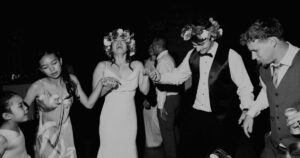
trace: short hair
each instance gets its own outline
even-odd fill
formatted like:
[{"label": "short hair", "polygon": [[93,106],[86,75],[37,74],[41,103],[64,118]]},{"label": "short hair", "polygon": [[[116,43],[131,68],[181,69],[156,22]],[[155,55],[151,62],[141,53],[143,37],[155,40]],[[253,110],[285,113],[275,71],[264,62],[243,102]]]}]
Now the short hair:
[{"label": "short hair", "polygon": [[274,18],[263,18],[255,21],[248,29],[245,33],[241,34],[240,39],[240,44],[242,45],[246,45],[247,43],[255,41],[257,39],[262,40],[266,39],[270,37],[276,37],[281,40],[283,40],[283,28],[281,24],[278,19]]},{"label": "short hair", "polygon": [[157,45],[161,48],[166,49],[167,45],[167,41],[165,37],[157,37],[153,39],[153,44],[154,42],[156,46]]}]

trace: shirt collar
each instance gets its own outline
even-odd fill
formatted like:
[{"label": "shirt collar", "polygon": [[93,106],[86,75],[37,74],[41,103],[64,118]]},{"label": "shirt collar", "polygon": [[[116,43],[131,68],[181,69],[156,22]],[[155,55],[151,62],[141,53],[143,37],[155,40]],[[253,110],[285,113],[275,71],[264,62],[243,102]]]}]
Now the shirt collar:
[{"label": "shirt collar", "polygon": [[299,48],[295,47],[295,46],[288,42],[289,45],[288,48],[287,52],[284,56],[279,63],[283,65],[290,66],[291,66],[293,60],[295,56],[299,50]]},{"label": "shirt collar", "polygon": [[159,54],[157,57],[157,61],[158,60],[163,56],[167,54],[168,54],[168,50],[165,50],[160,53]]}]

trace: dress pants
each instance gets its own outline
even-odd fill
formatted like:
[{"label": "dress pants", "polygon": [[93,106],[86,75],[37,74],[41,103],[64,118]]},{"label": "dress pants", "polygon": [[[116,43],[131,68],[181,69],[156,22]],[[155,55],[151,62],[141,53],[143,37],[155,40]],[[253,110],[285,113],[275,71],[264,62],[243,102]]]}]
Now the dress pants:
[{"label": "dress pants", "polygon": [[181,124],[180,129],[181,137],[180,141],[179,150],[180,158],[205,158],[217,148],[221,148],[231,155],[233,155],[235,147],[238,137],[236,134],[237,128],[239,128],[237,120],[233,119],[233,116],[229,114],[221,118],[216,115],[212,112],[207,112],[191,108],[191,109],[187,110],[183,115]]},{"label": "dress pants", "polygon": [[163,120],[160,115],[160,110],[157,110],[157,115],[159,122],[159,124],[163,141],[163,146],[166,158],[176,158],[177,156],[177,152],[178,138],[179,136],[177,127],[175,121],[179,109],[180,101],[180,95],[176,94],[178,95],[173,95],[167,96],[164,106],[165,109],[168,114],[167,116],[166,114],[166,120]]}]

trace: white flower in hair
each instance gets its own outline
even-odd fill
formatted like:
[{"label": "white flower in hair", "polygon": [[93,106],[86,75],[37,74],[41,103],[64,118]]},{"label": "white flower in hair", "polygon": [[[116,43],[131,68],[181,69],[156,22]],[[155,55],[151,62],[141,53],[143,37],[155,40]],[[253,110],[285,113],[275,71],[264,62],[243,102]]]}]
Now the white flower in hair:
[{"label": "white flower in hair", "polygon": [[210,16],[209,20],[212,24],[213,25],[217,25],[217,22],[211,17]]},{"label": "white flower in hair", "polygon": [[110,57],[111,57],[111,46],[113,42],[114,41],[118,39],[124,40],[129,48],[130,53],[131,51],[130,56],[131,56],[135,54],[135,41],[133,37],[134,37],[134,33],[130,33],[130,31],[128,30],[124,30],[120,28],[118,28],[107,34],[109,35],[105,36],[104,37],[103,43],[105,47],[104,48],[106,54]]},{"label": "white flower in hair", "polygon": [[205,30],[203,30],[202,34],[200,36],[201,39],[205,39],[209,37],[209,31]]},{"label": "white flower in hair", "polygon": [[120,29],[120,27],[117,31],[118,35],[121,35],[123,33],[123,29]]},{"label": "white flower in hair", "polygon": [[130,47],[133,47],[135,44],[135,40],[133,38],[129,44]]},{"label": "white flower in hair", "polygon": [[181,35],[185,41],[189,40],[191,38],[192,34],[192,27],[188,27],[183,29],[187,29],[183,31],[185,32]]},{"label": "white flower in hair", "polygon": [[220,29],[218,30],[220,35],[222,36],[223,34],[223,29]]},{"label": "white flower in hair", "polygon": [[131,56],[135,55],[135,52],[130,52],[129,56]]},{"label": "white flower in hair", "polygon": [[112,42],[110,41],[106,38],[104,38],[104,45],[107,46],[111,45]]},{"label": "white flower in hair", "polygon": [[210,154],[209,158],[218,158],[220,157],[214,154]]},{"label": "white flower in hair", "polygon": [[191,36],[195,36],[200,40],[202,40],[210,38],[212,40],[214,40],[222,36],[223,32],[223,31],[220,27],[219,23],[215,20],[213,18],[209,18],[208,20],[211,24],[212,25],[207,28],[206,27],[202,25],[198,25],[198,26],[193,24],[189,24],[183,27],[181,31],[181,36],[185,41],[188,40],[189,40],[193,37]]}]

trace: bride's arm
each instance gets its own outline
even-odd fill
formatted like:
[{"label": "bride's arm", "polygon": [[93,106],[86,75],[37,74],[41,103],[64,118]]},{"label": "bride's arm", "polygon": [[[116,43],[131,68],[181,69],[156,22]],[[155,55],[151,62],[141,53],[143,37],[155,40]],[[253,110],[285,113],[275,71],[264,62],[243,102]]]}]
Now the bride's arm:
[{"label": "bride's arm", "polygon": [[148,75],[145,75],[144,72],[144,67],[142,63],[138,61],[133,62],[135,63],[136,68],[140,69],[139,70],[139,74],[138,81],[140,91],[145,95],[147,95],[148,94],[150,85],[149,84],[149,79]]},{"label": "bride's arm", "polygon": [[87,108],[89,109],[93,108],[93,107],[97,100],[99,96],[103,86],[102,81],[103,80],[98,80],[98,81],[95,86],[95,87],[89,97],[86,94],[83,90],[76,76],[72,75],[70,75],[71,78],[74,83],[75,81],[75,83],[77,87],[77,94],[79,97],[80,102]]},{"label": "bride's arm", "polygon": [[[104,78],[104,71],[106,67],[105,61],[101,62],[96,66],[96,67],[93,74],[93,91],[96,88],[98,81]],[[113,87],[108,85],[109,86],[103,86],[100,93],[100,97],[103,97],[104,96],[113,89]]]}]

